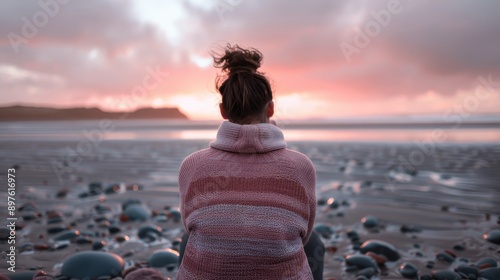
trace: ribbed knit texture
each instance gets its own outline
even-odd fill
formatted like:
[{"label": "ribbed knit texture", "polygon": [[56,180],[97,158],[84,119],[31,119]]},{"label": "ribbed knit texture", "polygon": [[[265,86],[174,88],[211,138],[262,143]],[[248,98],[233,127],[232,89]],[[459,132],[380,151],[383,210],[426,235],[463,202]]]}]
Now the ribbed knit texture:
[{"label": "ribbed knit texture", "polygon": [[315,172],[311,161],[303,154],[287,149],[282,133],[279,128],[271,124],[240,125],[225,121],[219,128],[216,140],[210,143],[210,147],[192,154],[184,160],[180,168],[179,179],[182,218],[185,228],[190,234],[183,260],[176,277],[176,280],[217,279],[313,279],[303,247],[310,237],[315,217],[316,206],[315,193]]}]

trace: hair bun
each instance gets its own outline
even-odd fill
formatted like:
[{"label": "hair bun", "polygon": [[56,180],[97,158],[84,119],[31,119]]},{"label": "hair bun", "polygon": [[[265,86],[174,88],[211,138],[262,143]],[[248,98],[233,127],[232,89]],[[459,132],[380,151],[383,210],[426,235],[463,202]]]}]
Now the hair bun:
[{"label": "hair bun", "polygon": [[214,56],[214,66],[222,69],[222,71],[228,72],[229,75],[241,72],[247,72],[256,73],[258,68],[261,66],[262,56],[261,52],[253,48],[245,49],[242,48],[237,45],[232,46],[228,44],[223,55]]}]

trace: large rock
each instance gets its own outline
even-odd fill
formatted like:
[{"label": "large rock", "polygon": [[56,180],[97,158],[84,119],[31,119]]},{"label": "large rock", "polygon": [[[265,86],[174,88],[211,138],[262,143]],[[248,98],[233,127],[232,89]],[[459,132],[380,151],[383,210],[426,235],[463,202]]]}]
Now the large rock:
[{"label": "large rock", "polygon": [[93,279],[101,277],[115,277],[120,276],[124,267],[124,262],[121,257],[113,253],[109,253],[90,251],[85,251],[73,255],[66,260],[63,265],[61,271],[61,275],[71,278],[84,279],[84,278]]},{"label": "large rock", "polygon": [[375,260],[368,256],[362,255],[349,255],[351,256],[347,256],[345,260],[347,265],[350,266],[354,266],[358,268],[358,269],[362,269],[370,267],[375,269],[376,271],[378,270],[378,266],[375,261]]},{"label": "large rock", "polygon": [[179,253],[173,250],[169,249],[163,249],[155,252],[148,260],[148,262],[151,267],[158,268],[165,268],[168,270],[172,270],[176,268],[174,267],[177,267],[179,259]]},{"label": "large rock", "polygon": [[500,245],[500,229],[495,229],[497,230],[493,230],[483,236],[484,238],[485,239],[490,242],[495,244]]},{"label": "large rock", "polygon": [[397,261],[400,257],[400,256],[397,250],[393,245],[381,240],[368,240],[361,245],[360,250],[362,253],[373,252],[380,255],[384,255],[388,260],[393,261]]}]

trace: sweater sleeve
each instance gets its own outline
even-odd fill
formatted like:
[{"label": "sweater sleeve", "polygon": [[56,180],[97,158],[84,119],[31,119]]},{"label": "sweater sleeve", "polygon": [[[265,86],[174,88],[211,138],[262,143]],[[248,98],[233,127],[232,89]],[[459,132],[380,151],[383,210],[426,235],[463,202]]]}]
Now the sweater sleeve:
[{"label": "sweater sleeve", "polygon": [[182,162],[180,166],[178,180],[180,200],[179,203],[179,207],[181,214],[182,222],[186,231],[189,232],[189,230],[186,224],[186,218],[185,206],[185,200],[192,176],[193,170],[195,166],[193,160],[194,155],[190,155]]},{"label": "sweater sleeve", "polygon": [[304,163],[302,166],[303,182],[308,198],[309,215],[308,224],[308,228],[306,236],[303,239],[303,244],[306,244],[308,242],[313,230],[316,214],[316,175],[314,166],[311,160],[305,156]]}]

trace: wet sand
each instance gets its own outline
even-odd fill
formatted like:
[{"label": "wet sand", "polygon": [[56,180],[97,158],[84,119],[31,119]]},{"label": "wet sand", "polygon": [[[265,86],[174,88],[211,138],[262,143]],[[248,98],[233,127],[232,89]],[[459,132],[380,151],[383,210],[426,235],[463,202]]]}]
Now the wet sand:
[{"label": "wet sand", "polygon": [[[310,157],[317,169],[317,196],[319,204],[316,223],[328,226],[334,233],[323,241],[328,249],[325,259],[325,279],[356,279],[356,272],[347,267],[344,257],[356,253],[361,242],[372,239],[388,242],[396,248],[401,257],[396,261],[388,261],[372,279],[402,279],[397,267],[406,261],[419,268],[419,276],[435,270],[452,270],[457,264],[466,262],[473,263],[486,256],[500,262],[500,246],[484,239],[482,235],[500,227],[500,145],[488,144],[442,144],[428,151],[410,143],[331,143],[311,142],[289,142],[289,148],[299,150]],[[16,168],[17,189],[16,198],[17,211],[16,272],[42,270],[54,275],[59,274],[63,262],[75,253],[92,249],[92,244],[53,241],[56,234],[47,233],[47,228],[66,227],[91,235],[88,240],[107,242],[101,250],[116,253],[124,258],[128,267],[136,263],[145,264],[154,251],[161,248],[177,247],[176,241],[183,233],[182,224],[176,221],[171,209],[178,207],[177,172],[180,163],[189,153],[207,147],[207,140],[171,140],[167,141],[104,141],[87,155],[77,158],[67,157],[67,148],[77,149],[78,141],[2,141],[0,147],[0,179],[5,182],[7,168]],[[138,199],[150,216],[147,221],[121,221],[122,203],[130,199]],[[161,227],[163,235],[150,243],[137,237],[138,228],[151,223]],[[101,182],[105,189],[114,184],[118,185],[118,193],[83,196],[91,182]],[[6,226],[7,208],[7,193],[3,190],[0,194],[1,224]],[[435,257],[446,250],[457,256],[452,262],[441,261]],[[46,223],[53,213],[61,213],[62,221],[51,224]],[[7,273],[6,253],[1,253],[0,272]],[[363,225],[362,218],[372,216],[376,226],[368,228]],[[60,182],[53,166],[60,172],[62,167],[67,167]],[[173,278],[176,272],[159,269],[165,276]],[[132,184],[141,184],[144,189],[126,190]],[[356,243],[348,237],[354,231],[360,236]],[[121,232],[110,233],[110,227],[117,227]],[[67,191],[66,197],[56,197],[62,191]],[[36,208],[21,211],[22,205]],[[2,248],[7,248],[6,241],[0,241]]]}]

